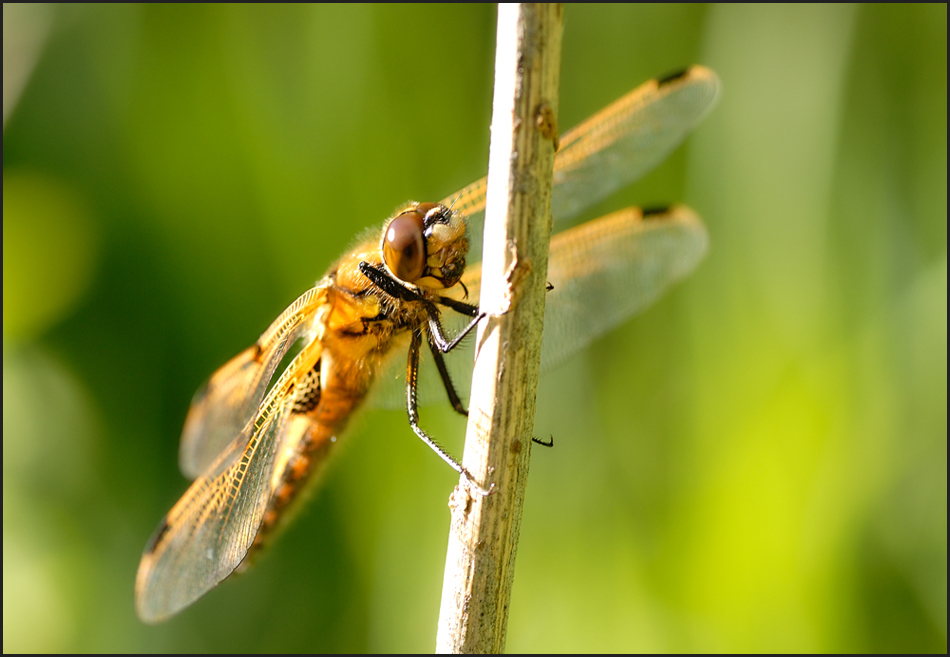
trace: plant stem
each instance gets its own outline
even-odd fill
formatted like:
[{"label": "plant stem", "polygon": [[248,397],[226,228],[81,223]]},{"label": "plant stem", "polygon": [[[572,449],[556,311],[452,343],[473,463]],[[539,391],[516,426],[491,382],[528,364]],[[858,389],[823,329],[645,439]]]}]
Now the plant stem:
[{"label": "plant stem", "polygon": [[440,652],[498,653],[504,650],[509,603],[531,449],[544,308],[548,251],[551,229],[550,204],[553,163],[557,140],[557,114],[563,8],[560,4],[503,5],[499,5],[493,110],[484,239],[480,307],[490,315],[479,327],[463,465],[481,484],[494,486],[490,495],[482,496],[461,481],[449,501],[452,515],[436,649]]}]

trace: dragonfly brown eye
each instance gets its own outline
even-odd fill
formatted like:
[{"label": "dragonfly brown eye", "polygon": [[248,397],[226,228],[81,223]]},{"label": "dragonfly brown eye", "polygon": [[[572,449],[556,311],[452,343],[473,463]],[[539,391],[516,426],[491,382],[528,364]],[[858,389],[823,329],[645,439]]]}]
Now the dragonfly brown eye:
[{"label": "dragonfly brown eye", "polygon": [[425,248],[425,243],[423,235],[423,215],[417,211],[413,210],[402,213],[393,219],[387,228],[385,237],[383,241],[383,253],[386,265],[399,279],[409,282],[418,280],[424,273],[426,261]]}]

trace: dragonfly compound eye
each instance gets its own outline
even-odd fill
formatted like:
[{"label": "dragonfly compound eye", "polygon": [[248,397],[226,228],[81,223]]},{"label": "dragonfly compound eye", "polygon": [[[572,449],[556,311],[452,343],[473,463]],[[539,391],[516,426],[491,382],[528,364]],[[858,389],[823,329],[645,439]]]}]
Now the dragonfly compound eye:
[{"label": "dragonfly compound eye", "polygon": [[387,227],[383,242],[383,254],[386,265],[395,276],[404,281],[413,282],[421,278],[425,270],[426,262],[426,251],[423,233],[423,215],[415,210],[409,210],[394,218]]}]

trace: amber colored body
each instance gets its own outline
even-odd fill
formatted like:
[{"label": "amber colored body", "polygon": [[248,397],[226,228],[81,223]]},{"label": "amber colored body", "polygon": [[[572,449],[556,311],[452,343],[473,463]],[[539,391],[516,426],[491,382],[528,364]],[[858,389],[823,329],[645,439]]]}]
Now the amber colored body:
[{"label": "amber colored body", "polygon": [[284,441],[293,451],[288,455],[254,543],[255,548],[260,546],[278,524],[283,513],[323,462],[330,447],[342,433],[348,420],[365,398],[373,383],[378,369],[400,335],[426,322],[427,314],[422,303],[410,301],[395,302],[368,280],[358,268],[360,261],[382,266],[378,239],[374,238],[362,243],[333,265],[320,284],[327,291],[324,307],[316,313],[324,332],[319,336],[322,346],[321,358],[302,383],[307,389],[298,389],[296,395],[299,401],[294,406],[290,432],[301,436]]}]

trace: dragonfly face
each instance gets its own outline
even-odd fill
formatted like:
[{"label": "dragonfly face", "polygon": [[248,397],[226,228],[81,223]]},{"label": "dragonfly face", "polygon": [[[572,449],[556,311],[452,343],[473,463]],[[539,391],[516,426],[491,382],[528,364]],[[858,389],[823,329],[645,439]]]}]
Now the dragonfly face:
[{"label": "dragonfly face", "polygon": [[[285,509],[321,465],[354,411],[365,399],[389,357],[409,350],[403,376],[406,406],[413,431],[478,490],[487,491],[421,429],[416,410],[422,341],[426,342],[444,394],[457,412],[466,413],[444,358],[484,315],[468,301],[478,297],[480,266],[465,267],[470,246],[477,250],[485,203],[484,178],[440,203],[410,203],[385,222],[381,235],[361,243],[335,263],[322,279],[287,308],[253,344],[219,369],[196,395],[183,428],[179,466],[194,482],[159,525],[145,548],[136,579],[136,608],[144,622],[158,622],[182,610],[239,568],[273,530]],[[650,213],[630,208],[556,235],[552,241],[548,277],[554,289],[547,297],[542,365],[556,363],[649,304],[670,285],[693,269],[706,250],[706,231],[691,210],[678,206]],[[694,66],[677,75],[647,82],[562,137],[555,163],[552,215],[556,221],[573,215],[644,174],[678,144],[714,104],[720,87],[714,72]],[[292,345],[300,340],[303,347],[273,384],[276,369]],[[442,321],[453,315],[463,318],[465,325],[450,337]]]},{"label": "dragonfly face", "polygon": [[381,249],[388,272],[396,279],[422,287],[434,289],[448,289],[456,284],[464,273],[468,245],[465,220],[440,204],[422,203],[413,205],[395,216],[384,228]]}]

